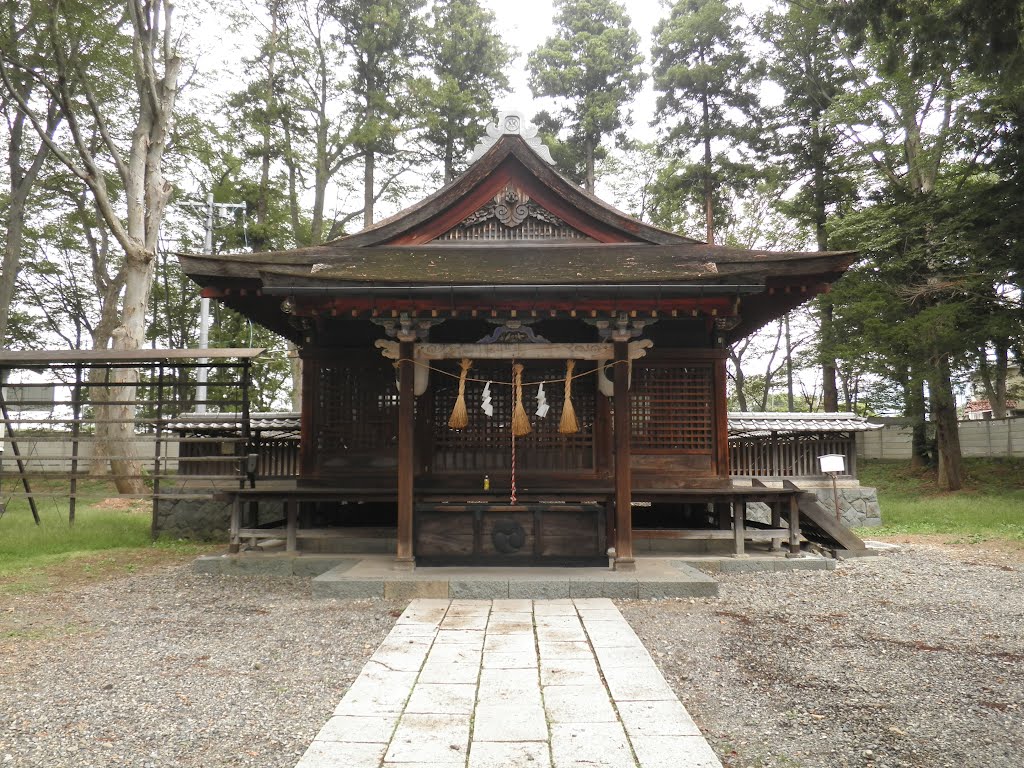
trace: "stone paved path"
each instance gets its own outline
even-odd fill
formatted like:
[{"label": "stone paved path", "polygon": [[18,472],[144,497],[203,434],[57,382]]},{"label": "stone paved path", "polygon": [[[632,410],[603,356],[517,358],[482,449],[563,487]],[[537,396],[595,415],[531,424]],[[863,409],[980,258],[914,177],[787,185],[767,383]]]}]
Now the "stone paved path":
[{"label": "stone paved path", "polygon": [[296,768],[425,768],[432,765],[476,768],[720,768],[721,764],[655,665],[645,648],[609,598],[545,600],[414,600],[370,659]]}]

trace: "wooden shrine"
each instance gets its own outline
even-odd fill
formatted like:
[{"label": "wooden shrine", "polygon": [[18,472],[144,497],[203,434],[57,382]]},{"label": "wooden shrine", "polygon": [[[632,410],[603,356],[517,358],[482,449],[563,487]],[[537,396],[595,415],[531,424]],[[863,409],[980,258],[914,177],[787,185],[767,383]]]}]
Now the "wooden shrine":
[{"label": "wooden shrine", "polygon": [[[647,501],[692,517],[737,498],[729,477],[725,363],[728,345],[826,289],[852,263],[854,253],[783,253],[712,246],[640,223],[575,186],[553,169],[546,149],[519,114],[502,113],[465,173],[431,196],[385,221],[323,245],[273,253],[181,256],[182,267],[204,292],[298,344],[303,362],[300,472],[294,492],[275,491],[283,499],[316,501],[327,525],[343,525],[357,510],[360,523],[397,526],[397,561],[404,563],[605,563],[609,548],[624,569],[632,562],[633,501]],[[516,408],[528,422],[529,433],[512,436]],[[462,391],[465,426],[449,427]],[[577,429],[563,429],[567,396]]]}]

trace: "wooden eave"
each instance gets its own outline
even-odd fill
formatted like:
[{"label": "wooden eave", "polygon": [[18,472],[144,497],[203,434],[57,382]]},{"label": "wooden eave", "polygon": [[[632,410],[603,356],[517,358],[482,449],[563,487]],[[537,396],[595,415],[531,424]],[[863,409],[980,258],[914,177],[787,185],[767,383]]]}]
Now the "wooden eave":
[{"label": "wooden eave", "polygon": [[772,278],[806,278],[819,282],[827,275],[840,275],[855,260],[856,252],[790,252],[750,251],[692,243],[661,246],[628,244],[476,246],[435,245],[390,247],[344,248],[334,244],[276,254],[180,255],[183,270],[203,287],[233,286],[257,289],[269,283],[281,286],[294,279],[296,285],[463,285],[572,283],[584,286],[589,284],[686,283],[762,283]]}]

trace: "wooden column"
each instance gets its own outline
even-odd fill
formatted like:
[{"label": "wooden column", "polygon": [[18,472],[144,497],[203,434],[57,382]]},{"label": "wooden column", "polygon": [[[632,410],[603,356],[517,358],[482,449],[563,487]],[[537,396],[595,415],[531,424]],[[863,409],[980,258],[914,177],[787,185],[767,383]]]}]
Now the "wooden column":
[{"label": "wooden column", "polygon": [[399,406],[398,431],[397,534],[396,565],[403,567],[412,567],[414,562],[413,545],[413,495],[415,426],[414,421],[414,379],[415,367],[413,362],[414,342],[403,338],[399,345]]},{"label": "wooden column", "polygon": [[299,456],[299,476],[307,478],[315,474],[316,467],[315,434],[320,417],[316,394],[317,380],[320,374],[321,358],[307,355],[307,349],[304,345],[299,351],[301,362],[300,370],[301,402]]},{"label": "wooden column", "polygon": [[745,531],[746,499],[742,496],[733,497],[732,505],[733,509],[734,554],[735,557],[746,557],[745,550]]},{"label": "wooden column", "polygon": [[616,561],[615,566],[617,570],[636,570],[633,555],[631,506],[631,417],[629,391],[628,340],[614,340],[615,368],[613,381],[615,480],[615,512],[616,516],[615,537]]},{"label": "wooden column", "polygon": [[726,479],[730,478],[730,458],[728,440],[728,422],[726,353],[723,351],[718,359],[714,361],[714,373],[713,380],[715,403],[714,407],[715,453],[717,474],[721,478]]}]

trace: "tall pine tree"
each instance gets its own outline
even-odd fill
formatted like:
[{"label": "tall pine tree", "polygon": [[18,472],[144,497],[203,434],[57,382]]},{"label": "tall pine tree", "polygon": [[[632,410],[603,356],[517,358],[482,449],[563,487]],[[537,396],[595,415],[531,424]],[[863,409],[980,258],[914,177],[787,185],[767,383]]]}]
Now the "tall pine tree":
[{"label": "tall pine tree", "polygon": [[529,55],[530,86],[535,96],[552,96],[563,104],[555,125],[567,128],[571,142],[580,148],[584,186],[593,193],[595,182],[595,157],[604,138],[628,125],[631,120],[627,105],[639,90],[645,77],[640,68],[644,57],[639,51],[639,36],[632,28],[624,7],[613,0],[555,0],[557,33]]},{"label": "tall pine tree", "polygon": [[[759,106],[756,89],[760,74],[745,50],[739,11],[726,0],[679,0],[670,8],[669,16],[655,26],[653,52],[655,90],[661,94],[657,100],[656,117],[665,127],[665,146],[676,155],[682,194],[688,193],[702,200],[707,243],[715,242],[716,198],[720,199],[724,189],[739,189],[751,179],[751,167],[734,157],[741,148],[750,146],[759,135]],[[690,162],[689,153],[695,149],[702,151],[699,162]]]},{"label": "tall pine tree", "polygon": [[423,138],[431,155],[443,163],[445,184],[453,179],[482,135],[492,115],[496,98],[509,90],[506,70],[511,58],[511,51],[494,29],[494,15],[476,0],[435,0],[430,15],[430,25],[425,35],[428,75],[416,81],[418,118],[423,122]]}]

